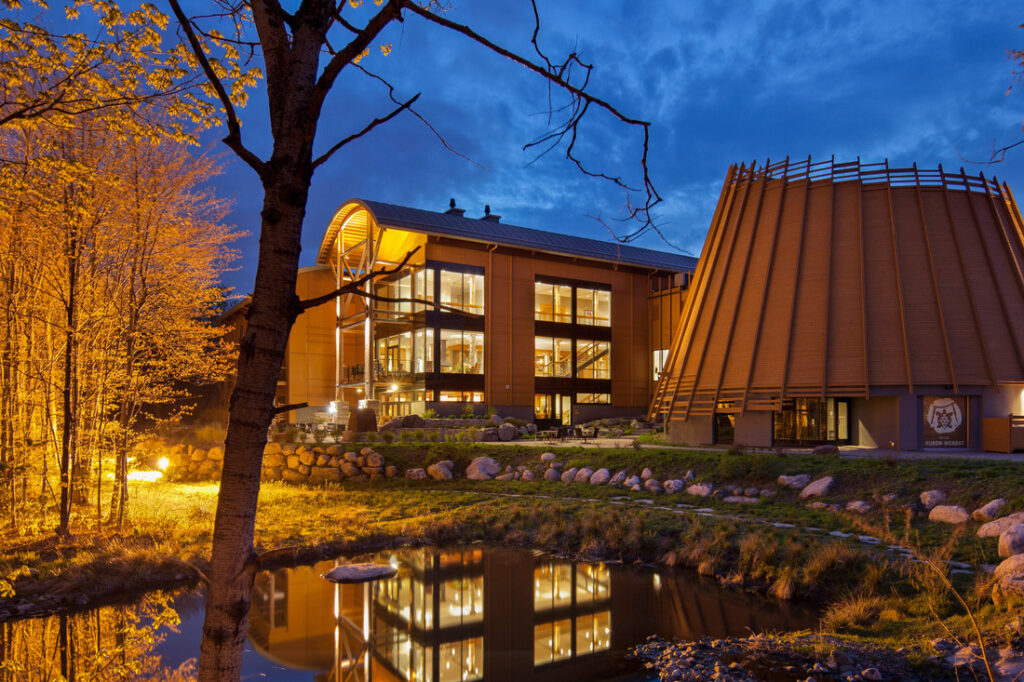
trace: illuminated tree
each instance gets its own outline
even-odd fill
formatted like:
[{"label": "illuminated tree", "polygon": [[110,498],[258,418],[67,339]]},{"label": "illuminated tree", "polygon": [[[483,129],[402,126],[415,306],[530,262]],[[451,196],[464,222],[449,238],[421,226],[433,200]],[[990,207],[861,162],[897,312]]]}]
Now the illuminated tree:
[{"label": "illuminated tree", "polygon": [[[543,150],[562,144],[566,157],[583,172],[627,187],[620,176],[587,168],[575,153],[578,126],[589,111],[600,111],[641,130],[642,201],[628,212],[647,227],[650,209],[660,200],[646,172],[648,123],[622,115],[615,107],[586,91],[591,68],[574,53],[562,61],[549,61],[538,44],[540,21],[535,5],[534,59],[523,56],[446,17],[440,3],[405,0],[378,0],[365,21],[356,13],[363,4],[360,0],[304,0],[291,12],[275,0],[251,0],[237,6],[218,3],[213,7],[231,28],[224,33],[187,17],[178,0],[169,0],[194,64],[205,73],[223,111],[227,134],[223,141],[259,175],[264,191],[258,267],[239,357],[236,383],[231,399],[223,470],[215,526],[200,666],[200,680],[238,679],[253,578],[259,563],[252,547],[262,459],[267,430],[275,412],[273,399],[290,328],[301,311],[333,299],[329,296],[303,302],[294,295],[302,228],[310,183],[315,170],[350,142],[412,108],[418,95],[399,100],[386,82],[394,108],[330,145],[325,153],[314,156],[314,146],[325,101],[343,71],[357,71],[376,79],[360,62],[376,47],[387,53],[391,46],[376,44],[385,28],[397,22],[417,22],[402,30],[440,30],[459,35],[545,79],[561,103],[551,106],[556,125],[529,144]],[[262,159],[243,142],[241,123],[232,97],[238,81],[224,76],[247,50],[262,61],[273,146],[269,158]],[[366,295],[371,276],[340,289]]]}]

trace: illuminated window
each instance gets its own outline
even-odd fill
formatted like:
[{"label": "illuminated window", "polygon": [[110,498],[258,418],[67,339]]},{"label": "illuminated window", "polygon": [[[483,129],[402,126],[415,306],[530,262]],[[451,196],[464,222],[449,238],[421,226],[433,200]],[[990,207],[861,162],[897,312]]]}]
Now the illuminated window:
[{"label": "illuminated window", "polygon": [[611,322],[610,313],[610,291],[597,289],[577,287],[576,302],[577,306],[576,319],[577,324],[596,326],[610,326]]},{"label": "illuminated window", "polygon": [[664,370],[668,355],[668,349],[662,349],[653,351],[653,378],[656,382]]},{"label": "illuminated window", "polygon": [[434,371],[433,355],[434,349],[434,331],[431,327],[424,329],[417,329],[413,334],[413,371],[416,373],[430,373]]},{"label": "illuminated window", "polygon": [[535,282],[535,320],[568,323],[572,323],[572,286],[540,282]]},{"label": "illuminated window", "polygon": [[551,396],[547,394],[535,394],[535,419],[548,419],[552,417]]},{"label": "illuminated window", "polygon": [[404,333],[377,339],[377,371],[382,374],[399,373],[407,373],[412,371],[412,335],[409,331]]},{"label": "illuminated window", "polygon": [[610,595],[610,576],[608,567],[604,564],[593,564],[581,563],[576,566],[576,605],[586,605],[596,601],[607,599]]},{"label": "illuminated window", "polygon": [[536,612],[544,611],[571,604],[573,596],[572,586],[573,572],[572,564],[568,562],[545,562],[535,568],[534,575],[535,588],[534,597],[534,608]]},{"label": "illuminated window", "polygon": [[[434,291],[435,271],[431,268],[424,268],[417,271],[413,277],[415,298],[426,301],[433,302],[434,298]],[[415,311],[420,312],[429,307],[424,304],[418,303],[413,306]]]},{"label": "illuminated window", "polygon": [[611,394],[607,393],[576,393],[576,404],[611,404]]},{"label": "illuminated window", "polygon": [[610,649],[611,620],[609,610],[598,613],[578,616],[576,620],[575,641],[576,656],[580,656]]},{"label": "illuminated window", "polygon": [[483,678],[483,637],[477,637],[470,639],[439,644],[439,682],[466,682]]},{"label": "illuminated window", "polygon": [[445,581],[439,586],[439,604],[438,625],[443,628],[451,626],[482,622],[484,613],[483,586],[483,576],[468,578],[457,578]]},{"label": "illuminated window", "polygon": [[534,630],[534,657],[535,665],[540,665],[566,659],[572,657],[572,619],[563,619],[554,622],[535,625]]},{"label": "illuminated window", "polygon": [[571,340],[565,338],[535,337],[535,376],[556,377],[572,377],[572,361]]},{"label": "illuminated window", "polygon": [[578,339],[576,343],[576,356],[577,374],[578,378],[595,379],[610,379],[610,342],[602,341]]},{"label": "illuminated window", "polygon": [[466,374],[484,374],[484,332],[478,332],[441,329],[440,334],[440,348],[441,372],[445,373]]},{"label": "illuminated window", "polygon": [[439,302],[443,305],[477,315],[484,315],[484,276],[480,274],[466,273],[441,270],[439,275],[440,297]]},{"label": "illuminated window", "polygon": [[438,400],[441,402],[471,402],[476,403],[483,402],[483,392],[473,391],[438,391]]}]

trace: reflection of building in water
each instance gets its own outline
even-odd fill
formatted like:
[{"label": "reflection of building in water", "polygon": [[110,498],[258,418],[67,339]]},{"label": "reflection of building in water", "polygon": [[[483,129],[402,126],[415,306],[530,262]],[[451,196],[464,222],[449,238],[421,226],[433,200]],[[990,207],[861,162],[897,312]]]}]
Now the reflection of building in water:
[{"label": "reflection of building in water", "polygon": [[611,569],[605,564],[576,564],[525,551],[475,548],[461,551],[416,550],[401,554],[397,577],[372,585],[333,585],[319,577],[334,565],[334,561],[259,575],[255,589],[249,639],[262,655],[287,667],[316,671],[316,682],[370,681],[389,682],[458,682],[485,679],[489,682],[557,682],[568,679],[609,679],[630,669],[621,652],[654,634],[691,639],[707,635],[715,637],[813,626],[810,614],[789,614],[790,606],[767,603],[745,593],[725,590],[688,572],[674,575]]}]

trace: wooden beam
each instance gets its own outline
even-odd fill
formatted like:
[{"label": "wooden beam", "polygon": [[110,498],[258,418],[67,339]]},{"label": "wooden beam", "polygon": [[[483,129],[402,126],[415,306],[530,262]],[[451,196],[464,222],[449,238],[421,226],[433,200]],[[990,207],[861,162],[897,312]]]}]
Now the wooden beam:
[{"label": "wooden beam", "polygon": [[[805,186],[804,204],[801,219],[801,231],[798,243],[797,264],[796,271],[794,275],[794,285],[789,317],[786,340],[783,346],[785,350],[779,397],[780,401],[785,399],[788,380],[788,374],[790,363],[792,338],[795,324],[797,297],[799,293],[802,270],[802,260],[806,235],[807,218],[810,192],[810,176],[809,171]],[[810,157],[808,157],[808,167],[810,163]]]},{"label": "wooden beam", "polygon": [[865,266],[864,252],[865,248],[864,237],[863,190],[862,169],[859,156],[857,162],[857,180],[858,184],[857,201],[857,221],[859,236],[858,240],[860,273],[860,306],[862,341],[863,369],[863,385],[864,397],[868,398],[870,394],[870,373],[867,328],[866,305]]},{"label": "wooden beam", "polygon": [[905,318],[902,284],[902,279],[899,260],[899,253],[895,228],[894,211],[892,196],[891,178],[888,159],[885,159],[886,189],[888,204],[890,233],[893,252],[893,263],[897,289],[898,310],[899,310],[908,391],[913,393],[914,385],[910,360],[910,351]]},{"label": "wooden beam", "polygon": [[826,265],[824,298],[825,302],[825,331],[824,335],[821,388],[821,396],[823,400],[826,396],[826,387],[828,383],[828,361],[830,345],[830,330],[832,318],[831,311],[831,269],[833,254],[833,236],[835,229],[835,160],[834,153],[831,158],[829,175],[830,193],[829,217],[831,228],[827,232],[827,244],[825,250]]},{"label": "wooden beam", "polygon": [[929,266],[933,291],[936,299],[937,309],[949,374],[954,392],[959,392],[958,381],[951,353],[949,338],[942,302],[942,298],[939,288],[931,245],[921,192],[920,178],[916,162],[913,165],[915,176],[915,193]]}]

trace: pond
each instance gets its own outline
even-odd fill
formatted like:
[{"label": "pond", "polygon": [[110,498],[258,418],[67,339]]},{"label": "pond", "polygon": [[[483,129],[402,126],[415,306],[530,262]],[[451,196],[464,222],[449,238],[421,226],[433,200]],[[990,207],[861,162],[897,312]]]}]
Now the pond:
[{"label": "pond", "polygon": [[[641,666],[625,658],[625,652],[651,635],[687,639],[811,628],[817,623],[817,612],[805,605],[768,600],[747,592],[725,588],[690,571],[670,571],[602,563],[575,562],[528,550],[470,547],[453,549],[409,549],[368,557],[399,567],[395,578],[362,585],[333,585],[319,576],[343,561],[329,561],[259,574],[255,586],[242,679],[385,682],[628,680],[647,680]],[[198,652],[203,615],[200,591],[173,594],[152,593],[130,604],[104,607],[83,613],[0,623],[0,680],[105,680],[123,677],[188,678]]]}]

